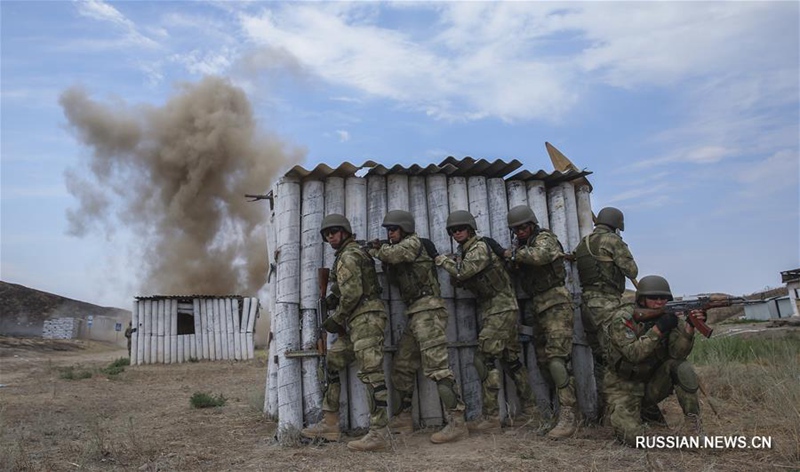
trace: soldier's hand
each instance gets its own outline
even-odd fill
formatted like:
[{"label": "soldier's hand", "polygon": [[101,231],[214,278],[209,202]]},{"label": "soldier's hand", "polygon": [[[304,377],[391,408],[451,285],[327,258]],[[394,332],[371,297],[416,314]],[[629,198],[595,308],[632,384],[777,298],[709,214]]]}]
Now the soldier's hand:
[{"label": "soldier's hand", "polygon": [[435,259],[434,261],[436,266],[441,266],[443,263],[447,258],[447,256],[445,255],[438,255]]},{"label": "soldier's hand", "polygon": [[330,333],[339,333],[345,330],[344,329],[343,326],[338,323],[333,317],[327,317],[323,323],[323,326],[326,331]]},{"label": "soldier's hand", "polygon": [[376,238],[368,242],[367,244],[370,249],[380,249],[380,248],[382,244],[380,240],[381,239]]},{"label": "soldier's hand", "polygon": [[677,327],[678,321],[677,316],[673,313],[668,313],[659,317],[655,324],[655,325],[659,330],[662,334],[666,334],[673,329]]},{"label": "soldier's hand", "polygon": [[705,322],[707,318],[706,313],[704,310],[700,309],[695,309],[697,310],[691,310],[690,315],[700,320],[701,321]]},{"label": "soldier's hand", "polygon": [[339,297],[333,294],[329,294],[326,298],[326,307],[330,310],[335,310],[339,303]]},{"label": "soldier's hand", "polygon": [[570,262],[574,262],[576,259],[573,253],[567,253],[563,255],[564,259]]},{"label": "soldier's hand", "polygon": [[506,259],[510,259],[511,258],[513,254],[513,250],[511,248],[504,250],[504,256]]}]

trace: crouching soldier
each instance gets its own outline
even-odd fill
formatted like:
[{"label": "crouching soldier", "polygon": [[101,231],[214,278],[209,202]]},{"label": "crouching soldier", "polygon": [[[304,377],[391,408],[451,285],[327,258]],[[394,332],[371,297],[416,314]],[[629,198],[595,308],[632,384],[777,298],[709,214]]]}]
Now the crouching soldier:
[{"label": "crouching soldier", "polygon": [[[642,419],[652,423],[665,421],[657,405],[674,390],[685,417],[684,425],[688,434],[702,434],[697,393],[699,382],[694,369],[687,359],[692,349],[695,328],[671,312],[665,312],[664,307],[673,298],[668,282],[661,276],[646,276],[639,281],[635,308],[621,310],[613,319],[608,328],[608,371],[605,378],[609,420],[617,438],[627,445],[635,445],[635,438],[644,434],[645,428]],[[700,309],[692,313],[700,319],[705,321],[705,313]]]},{"label": "crouching soldier", "polygon": [[406,306],[407,323],[399,342],[392,370],[392,378],[395,389],[395,415],[389,425],[391,432],[413,432],[413,423],[411,411],[415,375],[421,364],[425,376],[436,383],[440,398],[445,408],[445,418],[446,424],[442,430],[433,434],[429,439],[434,443],[444,443],[456,441],[469,436],[465,421],[465,406],[459,395],[459,391],[453,372],[449,369],[447,343],[445,332],[448,315],[443,301],[432,254],[422,241],[415,232],[415,222],[410,212],[399,210],[394,210],[387,212],[382,225],[387,231],[388,243],[371,242],[370,254],[384,263],[390,283],[396,285]]},{"label": "crouching soldier", "polygon": [[323,325],[328,332],[340,334],[329,350],[326,359],[329,378],[323,401],[323,421],[302,430],[302,436],[310,438],[322,438],[334,441],[340,439],[339,420],[340,372],[355,359],[359,364],[358,378],[367,385],[370,401],[370,428],[368,434],[359,440],[348,442],[347,449],[363,451],[379,451],[389,447],[387,404],[388,395],[383,368],[384,331],[387,319],[385,307],[380,297],[381,292],[372,258],[354,239],[350,223],[343,215],[331,214],[323,218],[320,233],[335,251],[335,258],[331,272],[331,295],[328,300],[330,307],[335,307],[334,313],[325,320]]}]

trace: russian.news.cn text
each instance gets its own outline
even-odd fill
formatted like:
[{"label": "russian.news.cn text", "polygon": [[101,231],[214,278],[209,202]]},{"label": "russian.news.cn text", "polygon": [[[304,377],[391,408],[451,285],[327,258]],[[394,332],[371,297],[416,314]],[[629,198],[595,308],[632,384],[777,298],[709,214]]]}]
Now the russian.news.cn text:
[{"label": "russian.news.cn text", "polygon": [[750,437],[741,435],[735,435],[731,436],[637,436],[635,442],[636,448],[649,449],[772,449],[772,440],[771,436],[754,436]]}]

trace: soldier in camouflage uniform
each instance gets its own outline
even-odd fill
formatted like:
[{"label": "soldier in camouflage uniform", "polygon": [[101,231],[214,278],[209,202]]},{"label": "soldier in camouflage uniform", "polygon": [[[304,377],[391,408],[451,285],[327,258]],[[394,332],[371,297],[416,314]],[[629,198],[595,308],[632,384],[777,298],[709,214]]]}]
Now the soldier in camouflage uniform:
[{"label": "soldier in camouflage uniform", "polygon": [[534,404],[532,391],[528,381],[527,370],[520,359],[521,346],[518,337],[518,327],[519,307],[509,274],[504,266],[504,260],[493,252],[488,243],[476,235],[477,226],[474,217],[467,211],[460,210],[450,213],[446,225],[448,233],[459,245],[456,261],[444,255],[438,256],[435,262],[450,274],[458,285],[470,290],[475,296],[482,327],[478,337],[478,349],[474,358],[475,366],[482,383],[483,403],[483,419],[470,424],[470,429],[477,431],[498,431],[501,426],[499,415],[498,395],[502,380],[502,372],[496,364],[496,360],[502,361],[508,369],[513,379],[524,409],[529,410]]},{"label": "soldier in camouflage uniform", "polygon": [[323,218],[320,233],[335,251],[335,259],[331,272],[331,294],[327,299],[329,308],[335,308],[335,312],[324,321],[323,326],[328,332],[340,334],[328,351],[326,359],[330,381],[323,398],[324,420],[302,431],[303,437],[339,440],[339,398],[341,387],[339,373],[355,359],[359,362],[358,378],[366,384],[370,398],[370,429],[368,434],[360,440],[349,442],[347,446],[351,450],[368,451],[384,450],[389,446],[388,417],[386,409],[388,396],[383,368],[384,329],[388,320],[384,304],[380,297],[380,289],[372,257],[355,242],[349,221],[343,215],[331,214]]},{"label": "soldier in camouflage uniform", "polygon": [[433,443],[443,443],[456,441],[469,436],[465,421],[465,406],[460,396],[453,372],[449,369],[447,343],[445,332],[448,316],[441,294],[439,283],[433,260],[415,231],[415,222],[410,212],[399,210],[392,210],[387,213],[383,222],[388,234],[388,245],[376,241],[371,243],[370,254],[384,263],[389,282],[396,285],[406,306],[407,323],[395,354],[392,375],[393,384],[396,390],[395,415],[389,425],[391,432],[412,432],[413,428],[411,405],[416,371],[422,366],[424,375],[436,383],[440,398],[445,407],[446,426],[430,438]]},{"label": "soldier in camouflage uniform", "polygon": [[625,278],[635,279],[638,274],[638,268],[628,247],[619,235],[624,229],[624,217],[621,211],[612,207],[605,207],[597,215],[594,231],[582,239],[574,251],[581,288],[582,295],[581,314],[588,342],[593,352],[595,381],[598,390],[599,420],[603,419],[605,404],[603,389],[603,377],[606,369],[604,329],[621,306],[626,283]]},{"label": "soldier in camouflage uniform", "polygon": [[570,371],[574,314],[571,296],[565,286],[566,273],[563,248],[554,232],[538,227],[538,221],[532,209],[524,204],[511,209],[507,216],[508,225],[516,238],[516,246],[506,250],[505,255],[525,291],[531,298],[525,312],[525,323],[533,328],[537,362],[541,372],[552,390],[557,393],[560,406],[557,424],[546,436],[555,439],[570,437],[575,433],[577,425],[575,408],[576,402],[574,379]]},{"label": "soldier in camouflage uniform", "polygon": [[[685,416],[686,434],[701,434],[698,394],[699,383],[696,373],[687,359],[693,346],[694,327],[671,313],[664,313],[663,308],[672,297],[668,282],[661,276],[648,276],[641,279],[636,295],[636,308],[627,307],[616,314],[607,328],[607,352],[609,364],[605,379],[609,420],[618,439],[626,444],[635,446],[635,438],[644,434],[645,427],[641,420],[652,422],[665,422],[657,405],[674,390]],[[701,309],[691,312],[700,319],[705,321],[705,314]]]}]

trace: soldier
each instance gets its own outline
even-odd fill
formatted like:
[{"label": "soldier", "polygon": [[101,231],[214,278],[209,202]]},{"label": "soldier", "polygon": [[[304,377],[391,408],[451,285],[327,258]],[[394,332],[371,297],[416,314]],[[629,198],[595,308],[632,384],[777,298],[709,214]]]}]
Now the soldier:
[{"label": "soldier", "polygon": [[478,339],[478,348],[474,361],[477,372],[482,383],[483,403],[483,418],[468,426],[475,431],[498,431],[501,426],[499,415],[498,396],[503,374],[496,364],[496,360],[502,361],[508,369],[513,379],[523,406],[522,415],[534,408],[533,394],[528,381],[527,370],[520,360],[521,348],[518,337],[518,324],[519,308],[514,289],[502,258],[494,253],[486,241],[476,235],[477,226],[474,217],[467,211],[459,210],[451,213],[447,218],[446,227],[449,234],[459,245],[456,261],[444,255],[437,256],[435,263],[451,274],[457,284],[469,290],[475,295],[482,326]]},{"label": "soldier", "polygon": [[621,211],[612,207],[605,207],[597,215],[594,231],[582,239],[574,251],[582,293],[581,314],[588,342],[593,352],[595,381],[598,391],[598,422],[602,420],[604,412],[603,376],[606,368],[604,338],[605,328],[620,308],[625,287],[625,278],[635,279],[638,274],[638,268],[628,247],[619,235],[624,229],[624,217]]},{"label": "soldier", "polygon": [[369,253],[384,263],[390,283],[397,285],[406,307],[407,323],[399,342],[392,371],[392,378],[395,389],[395,415],[388,427],[393,432],[413,432],[411,406],[415,376],[421,364],[425,376],[436,383],[440,398],[445,407],[446,424],[442,430],[433,434],[429,439],[435,444],[457,441],[470,435],[465,422],[465,406],[460,397],[455,377],[448,364],[447,340],[445,332],[448,316],[443,300],[433,259],[415,232],[415,222],[410,212],[399,210],[387,212],[382,225],[387,230],[388,244],[372,241]]},{"label": "soldier", "polygon": [[[646,431],[642,421],[666,424],[657,403],[668,397],[674,389],[679,403],[685,415],[685,432],[689,434],[702,434],[697,393],[699,382],[694,369],[687,359],[693,347],[694,327],[673,313],[664,313],[663,307],[673,298],[668,282],[661,276],[648,276],[641,279],[636,294],[636,309],[622,309],[613,319],[608,328],[608,354],[609,366],[605,380],[609,420],[618,439],[627,445],[635,445],[635,438]],[[693,314],[704,321],[705,313],[701,310],[693,310]]]},{"label": "soldier", "polygon": [[132,334],[132,333],[136,332],[138,328],[132,328],[132,322],[129,322],[129,324],[124,333],[124,335],[127,339],[127,348],[129,357],[131,356],[132,340],[131,342]]},{"label": "soldier", "polygon": [[359,360],[358,378],[366,384],[370,398],[370,428],[368,434],[359,440],[349,442],[347,446],[350,450],[369,451],[385,450],[389,445],[387,406],[388,395],[383,368],[384,331],[387,319],[386,311],[380,296],[381,289],[379,285],[372,257],[355,242],[350,223],[343,215],[331,214],[323,218],[320,233],[335,251],[335,259],[331,272],[331,294],[328,298],[328,306],[336,311],[322,323],[326,331],[340,334],[328,351],[326,358],[329,380],[323,399],[324,416],[322,421],[303,430],[301,434],[309,438],[322,438],[335,441],[340,439],[339,418],[340,372],[354,360]]},{"label": "soldier", "polygon": [[525,323],[533,328],[537,362],[542,373],[551,389],[558,394],[560,408],[556,425],[546,436],[555,439],[569,437],[575,433],[577,425],[575,408],[576,400],[574,381],[570,368],[572,345],[574,312],[570,294],[565,286],[566,273],[563,248],[555,234],[538,226],[538,221],[532,209],[524,204],[511,209],[507,216],[508,225],[517,240],[515,246],[506,250],[505,255],[525,291],[531,298],[525,313]]}]

